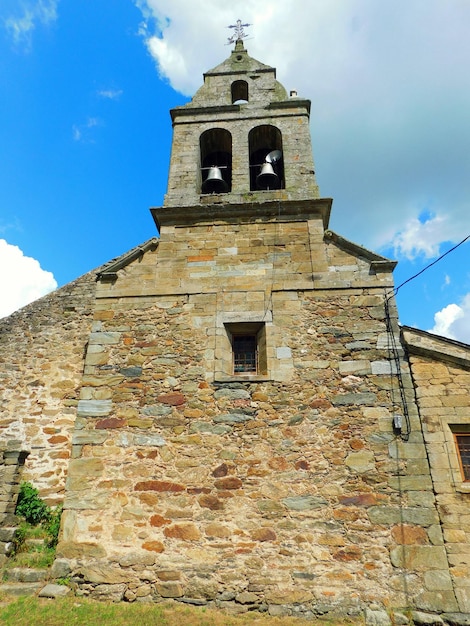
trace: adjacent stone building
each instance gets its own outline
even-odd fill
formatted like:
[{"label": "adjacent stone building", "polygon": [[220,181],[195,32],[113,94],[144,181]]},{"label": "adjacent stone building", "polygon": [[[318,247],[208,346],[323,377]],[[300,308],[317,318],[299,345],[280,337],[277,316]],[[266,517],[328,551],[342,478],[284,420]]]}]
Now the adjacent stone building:
[{"label": "adjacent stone building", "polygon": [[[311,614],[339,610],[355,614],[367,607],[412,608],[434,612],[470,613],[469,499],[470,495],[470,346],[399,325],[392,291],[394,262],[350,242],[328,229],[332,199],[321,198],[315,177],[309,130],[310,102],[285,91],[272,69],[250,57],[239,39],[229,59],[204,75],[204,84],[189,103],[172,111],[174,134],[167,195],[163,207],[151,210],[160,235],[0,322],[0,442],[7,458],[27,458],[21,476],[32,481],[51,504],[65,504],[56,571],[68,572],[85,594],[131,601],[170,598],[195,603]],[[5,493],[3,513],[11,512],[11,495]]]}]

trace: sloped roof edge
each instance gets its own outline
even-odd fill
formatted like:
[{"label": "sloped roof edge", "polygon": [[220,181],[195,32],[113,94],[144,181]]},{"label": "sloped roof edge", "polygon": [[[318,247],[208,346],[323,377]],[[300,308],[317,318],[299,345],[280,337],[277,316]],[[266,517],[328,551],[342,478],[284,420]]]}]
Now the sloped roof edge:
[{"label": "sloped roof edge", "polygon": [[324,235],[326,240],[332,241],[345,251],[349,252],[356,256],[360,256],[371,262],[372,269],[379,271],[393,271],[397,264],[397,261],[391,260],[383,256],[373,252],[353,242],[344,238],[333,231],[329,230],[326,230]]},{"label": "sloped roof edge", "polygon": [[155,250],[158,246],[158,239],[154,237],[137,246],[120,256],[108,262],[99,268],[99,271],[97,271],[96,280],[112,281],[117,279],[117,272],[138,258],[142,257],[146,252]]},{"label": "sloped roof edge", "polygon": [[245,48],[242,40],[238,40],[230,55],[218,65],[204,73],[204,77],[213,75],[230,74],[234,73],[234,71],[238,73],[238,69],[239,63],[244,73],[251,72],[272,72],[276,75],[276,69],[270,66],[265,64],[250,56]]},{"label": "sloped roof edge", "polygon": [[402,338],[410,353],[456,364],[466,369],[470,369],[470,344],[464,343],[425,331],[402,325],[401,330]]}]

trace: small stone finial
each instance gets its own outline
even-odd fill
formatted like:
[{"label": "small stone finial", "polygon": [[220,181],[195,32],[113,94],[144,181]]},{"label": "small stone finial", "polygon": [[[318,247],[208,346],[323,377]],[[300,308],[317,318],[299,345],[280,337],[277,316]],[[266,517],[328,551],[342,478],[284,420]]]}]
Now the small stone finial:
[{"label": "small stone finial", "polygon": [[228,38],[228,44],[234,43],[238,41],[241,41],[248,36],[243,29],[252,25],[248,23],[242,25],[242,22],[239,18],[235,24],[227,27],[235,30],[234,34]]}]

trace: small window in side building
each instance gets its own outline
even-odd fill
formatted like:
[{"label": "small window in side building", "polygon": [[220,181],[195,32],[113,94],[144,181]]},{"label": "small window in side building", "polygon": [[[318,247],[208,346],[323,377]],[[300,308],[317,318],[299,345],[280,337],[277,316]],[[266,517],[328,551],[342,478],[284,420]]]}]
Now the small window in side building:
[{"label": "small window in side building", "polygon": [[454,433],[454,434],[459,461],[463,479],[465,481],[470,481],[470,433]]}]

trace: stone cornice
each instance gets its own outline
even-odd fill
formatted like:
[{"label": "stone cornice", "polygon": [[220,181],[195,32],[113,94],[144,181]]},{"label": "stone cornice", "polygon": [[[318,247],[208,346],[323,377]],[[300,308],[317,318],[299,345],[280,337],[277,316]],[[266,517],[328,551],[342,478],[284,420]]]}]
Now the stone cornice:
[{"label": "stone cornice", "polygon": [[311,104],[311,100],[297,97],[289,100],[277,101],[272,102],[265,108],[270,109],[286,109],[305,108],[310,116]]},{"label": "stone cornice", "polygon": [[244,67],[240,69],[234,69],[232,65],[232,67],[223,66],[221,65],[219,70],[216,68],[213,70],[203,73],[204,81],[208,77],[221,76],[244,75],[250,74],[269,73],[273,73],[276,78],[276,69],[266,65],[260,66],[255,66],[250,69]]},{"label": "stone cornice", "polygon": [[[208,116],[219,115],[225,113],[238,113],[241,109],[241,104],[234,104],[210,106],[191,106],[191,103],[177,107],[170,110],[170,114],[173,124],[177,118],[195,116]],[[265,105],[259,106],[258,115],[253,114],[253,119],[261,115],[266,116],[266,111],[296,109],[305,109],[308,115],[310,115],[311,104],[310,100],[296,97],[289,100],[275,101]],[[252,110],[248,108],[245,111],[244,119],[250,119],[246,115],[246,111]]]},{"label": "stone cornice", "polygon": [[108,263],[101,267],[97,273],[96,280],[106,281],[107,282],[116,280],[118,271],[138,258],[142,257],[148,250],[155,250],[158,246],[158,239],[154,237],[117,258],[112,260]]},{"label": "stone cornice", "polygon": [[[328,227],[332,201],[331,197],[319,199],[280,201],[234,203],[223,203],[201,204],[184,207],[162,207],[150,209],[157,228],[160,232],[162,226],[187,226],[199,224],[272,222],[304,221],[311,219],[322,219],[324,228]],[[218,200],[221,196],[213,196]]]},{"label": "stone cornice", "polygon": [[170,115],[173,123],[177,117],[201,115],[216,114],[231,112],[238,112],[241,108],[239,104],[222,105],[201,107],[197,106],[191,107],[190,103],[180,107],[176,107],[170,110]]},{"label": "stone cornice", "polygon": [[456,364],[466,369],[470,369],[470,345],[427,332],[406,326],[401,327],[401,334],[409,353],[413,354]]},{"label": "stone cornice", "polygon": [[389,272],[393,271],[397,264],[397,262],[384,257],[346,239],[331,230],[327,230],[325,233],[325,240],[334,242],[339,247],[345,251],[352,253],[355,256],[364,258],[370,262],[372,269],[379,272]]}]

